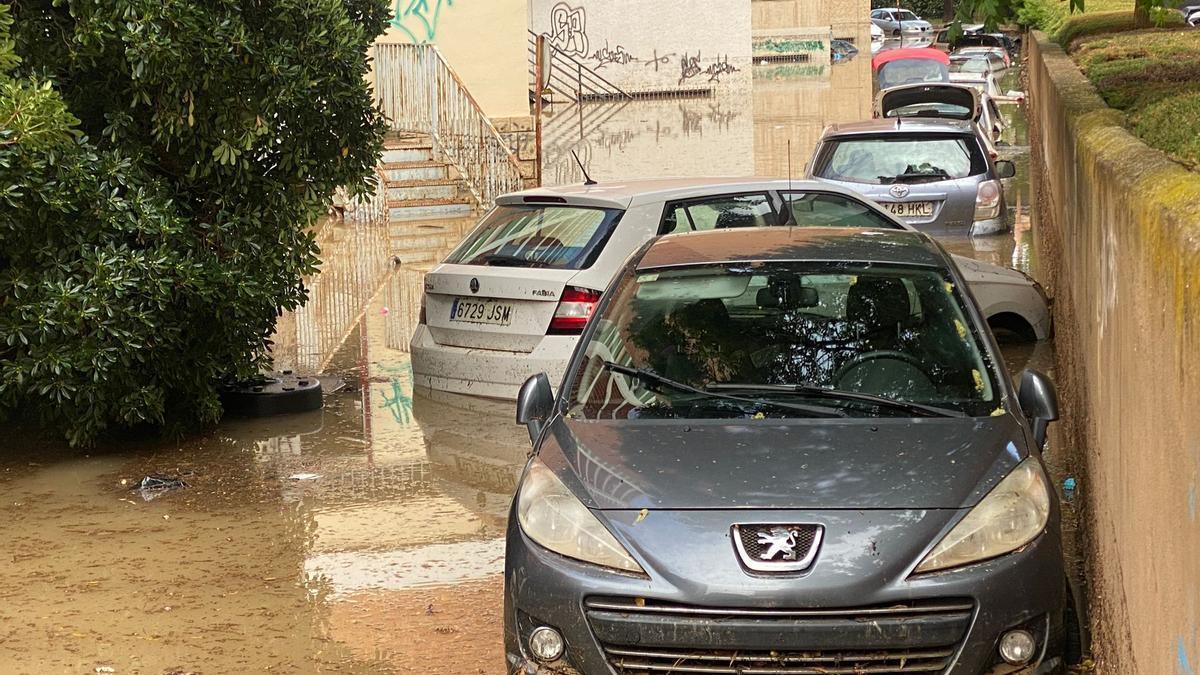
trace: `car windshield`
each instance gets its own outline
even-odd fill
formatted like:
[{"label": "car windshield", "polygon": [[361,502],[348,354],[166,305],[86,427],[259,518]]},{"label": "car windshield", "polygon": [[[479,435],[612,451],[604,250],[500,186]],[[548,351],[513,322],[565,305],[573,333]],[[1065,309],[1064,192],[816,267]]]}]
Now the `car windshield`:
[{"label": "car windshield", "polygon": [[951,73],[972,73],[985,74],[991,72],[992,67],[990,62],[986,55],[980,55],[951,58],[951,63],[949,69]]},{"label": "car windshield", "polygon": [[[911,406],[929,406],[955,414],[990,415],[997,407],[997,391],[974,324],[966,317],[961,293],[941,269],[871,264],[770,262],[678,268],[627,274],[596,323],[569,386],[570,413],[579,419],[807,416],[805,405],[850,416],[915,416]],[[881,399],[898,405],[879,405]]]},{"label": "car windshield", "polygon": [[947,66],[937,60],[920,58],[916,59],[907,58],[888,62],[880,67],[878,73],[879,89],[887,89],[906,84],[913,84],[925,82],[941,82],[950,81]]},{"label": "car windshield", "polygon": [[975,111],[968,107],[957,105],[952,103],[932,102],[925,102],[891,108],[886,113],[886,117],[893,118],[910,118],[914,117],[937,118],[965,120],[972,119]]},{"label": "car windshield", "polygon": [[523,206],[500,205],[491,211],[484,219],[446,259],[446,263],[522,267],[582,269],[590,266],[603,247],[623,212],[617,209],[535,205]]},{"label": "car windshield", "polygon": [[820,148],[816,175],[826,179],[868,184],[925,183],[959,179],[986,172],[986,164],[976,142],[969,136],[934,136],[918,134],[893,134],[888,136],[835,138]]},{"label": "car windshield", "polygon": [[913,21],[917,21],[921,19],[910,11],[906,10],[901,10],[894,13],[897,20],[906,22]]}]

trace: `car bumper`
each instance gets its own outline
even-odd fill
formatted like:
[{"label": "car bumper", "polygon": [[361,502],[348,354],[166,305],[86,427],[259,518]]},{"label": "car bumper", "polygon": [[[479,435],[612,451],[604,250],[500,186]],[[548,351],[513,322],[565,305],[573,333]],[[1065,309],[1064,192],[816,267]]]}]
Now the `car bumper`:
[{"label": "car bumper", "polygon": [[410,343],[413,370],[414,386],[420,389],[451,392],[505,400],[515,400],[519,387],[531,376],[544,371],[556,387],[560,383],[571,355],[579,338],[575,336],[545,336],[532,352],[519,352],[457,347],[436,343],[426,325],[419,325]]},{"label": "car bumper", "polygon": [[997,234],[1009,231],[1009,224],[1006,218],[1002,216],[992,219],[974,221],[971,228],[970,236],[983,236]]},{"label": "car bumper", "polygon": [[[508,672],[586,673],[654,672],[637,664],[651,662],[668,671],[680,665],[679,656],[708,655],[703,672],[738,672],[729,659],[768,654],[770,659],[811,659],[818,650],[832,673],[857,672],[849,662],[837,660],[848,654],[892,654],[894,667],[907,658],[907,672],[983,675],[1051,673],[1061,663],[1060,648],[1065,595],[1062,556],[1057,533],[1047,532],[1019,552],[965,568],[915,577],[881,575],[888,579],[867,589],[859,575],[832,589],[817,581],[819,558],[808,584],[793,577],[767,579],[744,576],[727,584],[696,584],[670,574],[651,573],[648,578],[620,574],[559,556],[529,541],[511,517],[507,543],[505,593],[505,643]],[[1038,641],[1038,657],[1020,668],[1000,661],[997,648],[1002,633],[1017,627],[1028,629]],[[564,657],[551,664],[537,664],[528,653],[528,635],[537,626],[551,626],[563,634],[567,647]],[[835,618],[789,620],[736,616],[743,609],[758,610],[839,608]],[[918,616],[888,615],[905,609],[930,610]],[[836,569],[835,552],[829,550],[825,570]],[[718,618],[686,613],[716,610]],[[624,599],[624,610],[603,606]],[[865,611],[882,611],[884,616],[859,616]],[[703,565],[721,566],[710,558]],[[753,512],[739,515],[753,520]]]}]

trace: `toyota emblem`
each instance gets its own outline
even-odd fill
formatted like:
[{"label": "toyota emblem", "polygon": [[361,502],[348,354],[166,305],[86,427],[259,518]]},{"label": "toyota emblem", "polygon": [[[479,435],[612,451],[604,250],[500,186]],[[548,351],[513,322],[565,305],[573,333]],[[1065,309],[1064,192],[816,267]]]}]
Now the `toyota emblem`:
[{"label": "toyota emblem", "polygon": [[910,190],[908,186],[903,184],[893,184],[889,191],[892,196],[896,198],[903,198],[909,195]]},{"label": "toyota emblem", "polygon": [[472,278],[469,285],[470,289],[472,293],[478,293],[480,286],[478,278]]}]

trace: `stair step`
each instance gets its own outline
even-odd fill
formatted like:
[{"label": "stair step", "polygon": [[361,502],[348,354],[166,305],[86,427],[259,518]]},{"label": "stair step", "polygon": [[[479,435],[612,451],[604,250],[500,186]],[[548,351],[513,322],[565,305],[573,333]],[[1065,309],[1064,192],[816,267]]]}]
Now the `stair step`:
[{"label": "stair step", "polygon": [[386,149],[383,151],[381,159],[385,166],[392,163],[411,162],[432,162],[433,158],[433,153],[432,148],[416,148],[402,148]]},{"label": "stair step", "polygon": [[413,181],[451,181],[448,165],[432,162],[422,162],[420,163],[405,163],[385,165],[381,167],[390,184]]},{"label": "stair step", "polygon": [[421,219],[448,218],[460,218],[472,215],[475,211],[475,205],[469,201],[458,199],[422,199],[418,200],[388,201],[388,205],[390,221],[399,221]]},{"label": "stair step", "polygon": [[461,191],[456,183],[448,183],[444,181],[406,181],[407,184],[397,184],[389,182],[387,186],[387,198],[389,203],[400,201],[457,200]]}]

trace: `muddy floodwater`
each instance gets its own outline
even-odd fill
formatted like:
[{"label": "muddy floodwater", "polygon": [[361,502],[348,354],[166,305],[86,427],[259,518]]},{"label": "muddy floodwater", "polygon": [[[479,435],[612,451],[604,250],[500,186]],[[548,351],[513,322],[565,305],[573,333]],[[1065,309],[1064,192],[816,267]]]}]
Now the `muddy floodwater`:
[{"label": "muddy floodwater", "polygon": [[[10,428],[0,471],[0,535],[3,569],[0,579],[0,673],[310,673],[503,673],[501,638],[503,541],[508,504],[529,446],[524,430],[514,426],[512,406],[457,396],[413,396],[407,341],[415,321],[423,272],[453,245],[473,221],[374,224],[352,220],[326,223],[320,233],[324,263],[307,308],[280,321],[278,366],[323,374],[327,404],[322,412],[260,421],[229,421],[211,433],[175,443],[152,438],[114,439],[87,451],[74,451]],[[547,114],[544,177],[549,185],[580,179],[568,152],[575,149],[597,180],[677,175],[800,174],[823,126],[870,117],[872,96],[869,54],[846,63],[750,65],[740,86],[710,97],[557,108]],[[1020,168],[1007,194],[1016,227],[1010,235],[945,242],[956,252],[1038,273],[1024,179],[1029,164],[1022,108],[1005,105],[1013,135],[1000,151]],[[1052,366],[1052,344],[1006,346],[1009,370]],[[173,489],[137,490],[148,475],[180,480]]]}]

